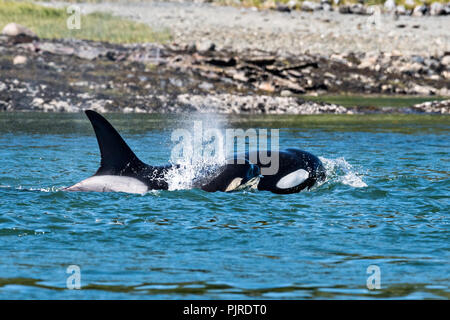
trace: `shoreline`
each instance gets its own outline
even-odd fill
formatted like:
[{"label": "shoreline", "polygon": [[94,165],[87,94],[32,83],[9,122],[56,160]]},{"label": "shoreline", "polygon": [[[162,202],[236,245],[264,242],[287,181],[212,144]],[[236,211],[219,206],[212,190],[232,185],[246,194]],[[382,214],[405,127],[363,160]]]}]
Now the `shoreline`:
[{"label": "shoreline", "polygon": [[[0,110],[5,111],[31,110],[49,112],[76,112],[86,109],[93,109],[102,112],[133,112],[160,113],[205,112],[244,114],[319,114],[324,113],[345,114],[378,113],[429,113],[450,114],[448,82],[445,77],[449,69],[450,55],[412,62],[397,56],[382,56],[376,58],[385,60],[384,64],[367,65],[367,59],[358,60],[354,54],[343,58],[316,56],[307,54],[281,57],[262,51],[232,52],[194,46],[150,44],[123,45],[81,40],[35,40],[31,42],[12,44],[9,37],[0,36],[0,66],[3,70],[0,76]],[[423,96],[432,101],[438,96],[442,96],[442,101],[427,102],[401,107],[386,108],[354,105],[345,107],[339,104],[320,101],[307,96],[335,95],[400,96],[411,98]],[[434,70],[430,78],[429,72],[424,76],[421,70]],[[429,68],[426,64],[435,65],[434,69]]]},{"label": "shoreline", "polygon": [[[114,3],[79,4],[85,14],[95,13],[110,23],[123,23],[130,31],[124,30],[124,37],[137,25],[144,31],[158,36],[158,28],[166,29],[170,23],[173,41],[162,43],[119,44],[65,38],[74,36],[83,38],[87,31],[100,33],[101,29],[91,25],[93,15],[82,15],[81,33],[50,33],[40,32],[56,39],[41,39],[32,31],[20,26],[8,25],[9,31],[0,37],[0,110],[7,111],[31,110],[51,112],[77,112],[88,108],[103,112],[176,113],[185,112],[209,112],[243,114],[296,114],[431,113],[448,114],[450,101],[450,35],[441,31],[450,20],[445,16],[406,17],[422,24],[412,33],[405,27],[389,30],[389,20],[386,27],[370,34],[365,28],[371,28],[365,15],[351,17],[334,12],[299,12],[257,11],[201,4],[164,2]],[[56,28],[65,28],[65,10],[45,8],[59,17],[59,21],[47,20]],[[392,104],[377,101],[378,96],[395,98]],[[401,45],[407,45],[414,53],[400,50]],[[268,29],[273,33],[266,38],[259,37]],[[334,34],[330,39],[323,35],[324,29]],[[311,33],[311,38],[302,38],[302,32]],[[47,6],[63,6],[67,4],[57,2]],[[368,41],[378,49],[369,51]],[[226,46],[220,39],[221,35],[230,43]],[[346,49],[337,53],[333,50],[339,46]],[[38,5],[33,10],[43,10]],[[22,17],[22,23],[30,21]],[[182,29],[181,37],[176,33]]]}]

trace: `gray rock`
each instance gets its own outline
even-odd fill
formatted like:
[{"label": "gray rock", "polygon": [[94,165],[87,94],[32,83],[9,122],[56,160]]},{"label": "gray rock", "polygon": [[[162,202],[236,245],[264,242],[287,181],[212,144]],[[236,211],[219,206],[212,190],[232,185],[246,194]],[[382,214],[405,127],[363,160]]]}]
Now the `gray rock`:
[{"label": "gray rock", "polygon": [[79,47],[75,50],[74,54],[80,58],[83,59],[89,60],[93,60],[97,58],[103,53],[101,50],[91,47]]},{"label": "gray rock", "polygon": [[407,13],[406,9],[404,5],[398,5],[395,10],[396,14],[401,15],[406,15]]},{"label": "gray rock", "polygon": [[40,42],[38,47],[40,51],[44,52],[48,52],[53,54],[64,55],[70,55],[74,54],[75,50],[75,49],[69,46],[66,46],[62,44],[58,43],[46,42],[42,42],[41,44]]},{"label": "gray rock", "polygon": [[321,4],[310,1],[304,1],[301,5],[301,9],[302,11],[306,11],[310,12],[315,11],[322,10],[323,8]]},{"label": "gray rock", "polygon": [[298,8],[298,4],[296,0],[292,0],[288,1],[286,5],[292,10],[294,10]]},{"label": "gray rock", "polygon": [[35,41],[33,40],[38,40],[38,38],[36,34],[27,28],[23,26],[16,23],[9,23],[4,27],[2,31],[2,35],[7,36],[10,43],[14,44],[29,43]]},{"label": "gray rock", "polygon": [[352,13],[351,10],[350,6],[348,5],[342,5],[344,6],[340,6],[339,9],[339,13],[344,14],[348,14]]},{"label": "gray rock", "polygon": [[275,10],[282,12],[290,12],[291,10],[291,9],[287,4],[277,3],[275,7]]},{"label": "gray rock", "polygon": [[15,23],[9,23],[3,28],[2,33],[2,34],[7,36],[14,37],[21,35],[29,36],[29,37],[33,38],[37,38],[37,36],[34,32],[27,28],[19,24]]},{"label": "gray rock", "polygon": [[326,11],[333,11],[333,8],[331,4],[325,3],[326,4],[322,4],[323,10]]},{"label": "gray rock", "polygon": [[197,42],[195,45],[197,51],[202,52],[214,51],[215,49],[215,45],[212,41],[208,40],[202,40],[204,41]]},{"label": "gray rock", "polygon": [[449,67],[450,65],[450,55],[446,55],[442,57],[441,62],[443,65]]},{"label": "gray rock", "polygon": [[415,7],[412,14],[414,16],[422,16],[426,14],[428,10],[427,6],[423,5],[419,5]]},{"label": "gray rock", "polygon": [[27,57],[26,57],[22,55],[17,55],[19,56],[15,56],[13,60],[13,64],[15,65],[24,64],[27,62]]},{"label": "gray rock", "polygon": [[353,5],[350,8],[351,13],[356,14],[362,15],[366,15],[367,13],[367,11],[363,4],[358,3]]},{"label": "gray rock", "polygon": [[444,14],[446,15],[450,15],[450,3],[447,3],[444,7]]},{"label": "gray rock", "polygon": [[443,5],[441,3],[437,2],[433,2],[430,7],[430,15],[437,16],[437,15],[441,15],[445,14],[445,10]]},{"label": "gray rock", "polygon": [[201,83],[197,86],[201,89],[205,90],[206,91],[211,90],[215,87],[214,86],[212,83],[206,82],[205,81]]},{"label": "gray rock", "polygon": [[388,12],[394,12],[395,8],[396,10],[396,5],[395,0],[386,0],[384,3],[384,9]]},{"label": "gray rock", "polygon": [[360,4],[361,3],[355,3],[357,4],[348,5],[344,5],[339,7],[339,12],[342,14],[351,14],[366,15],[370,14],[364,5]]}]

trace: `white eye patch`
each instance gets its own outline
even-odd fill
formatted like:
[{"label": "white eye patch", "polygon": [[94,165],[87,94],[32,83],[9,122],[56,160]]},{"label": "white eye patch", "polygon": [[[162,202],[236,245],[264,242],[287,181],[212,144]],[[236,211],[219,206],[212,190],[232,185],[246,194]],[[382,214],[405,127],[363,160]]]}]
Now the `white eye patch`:
[{"label": "white eye patch", "polygon": [[277,182],[276,187],[280,189],[286,189],[294,187],[299,185],[305,181],[309,177],[309,173],[305,170],[304,169],[300,169],[286,175]]},{"label": "white eye patch", "polygon": [[228,192],[234,190],[238,187],[239,187],[243,179],[238,177],[234,179],[230,183],[225,190],[225,192]]}]

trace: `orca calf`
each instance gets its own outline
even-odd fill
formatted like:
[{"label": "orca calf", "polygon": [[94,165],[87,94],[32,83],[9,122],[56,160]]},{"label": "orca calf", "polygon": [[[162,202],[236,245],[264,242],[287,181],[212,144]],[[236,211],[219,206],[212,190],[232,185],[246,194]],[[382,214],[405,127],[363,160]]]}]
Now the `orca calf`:
[{"label": "orca calf", "polygon": [[[278,157],[278,170],[273,174],[263,174],[257,186],[258,190],[263,190],[270,191],[274,193],[283,194],[297,193],[303,190],[312,188],[317,182],[324,181],[326,177],[326,171],[322,163],[318,157],[308,152],[295,148],[289,148],[276,152],[266,151],[268,158],[273,159]],[[261,160],[258,152],[248,152],[243,156],[240,157],[257,165],[262,169],[270,167],[272,163],[267,163]]]},{"label": "orca calf", "polygon": [[[157,166],[147,165],[136,156],[112,125],[102,115],[90,110],[84,111],[91,122],[96,135],[101,155],[101,162],[100,167],[94,175],[63,190],[68,191],[124,192],[141,194],[151,190],[167,190],[169,186],[166,178],[167,173],[175,167],[171,165]],[[242,164],[227,164],[219,167],[209,176],[194,184],[194,188],[200,188],[209,192],[221,191],[227,192],[251,186],[256,186],[260,178],[260,168],[246,161]]]}]

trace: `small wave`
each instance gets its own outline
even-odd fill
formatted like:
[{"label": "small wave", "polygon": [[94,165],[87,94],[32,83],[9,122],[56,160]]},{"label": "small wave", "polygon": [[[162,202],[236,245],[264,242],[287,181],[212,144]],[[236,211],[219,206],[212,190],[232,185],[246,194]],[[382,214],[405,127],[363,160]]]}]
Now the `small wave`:
[{"label": "small wave", "polygon": [[356,188],[363,188],[369,186],[362,180],[362,174],[357,171],[353,166],[346,161],[343,157],[335,159],[328,159],[323,157],[319,157],[323,164],[326,170],[327,174],[327,178],[325,183],[331,181],[339,183],[350,186]]},{"label": "small wave", "polygon": [[36,191],[49,193],[54,192],[58,192],[65,188],[63,187],[54,186],[48,187],[28,187],[20,186],[0,185],[0,188],[3,189],[10,189],[24,191],[29,191],[33,192]]},{"label": "small wave", "polygon": [[29,187],[30,188],[26,187],[19,186],[15,188],[16,190],[31,191],[37,191],[49,193],[54,192],[58,192],[62,190],[64,188],[62,187],[58,187],[56,186],[39,188]]}]

